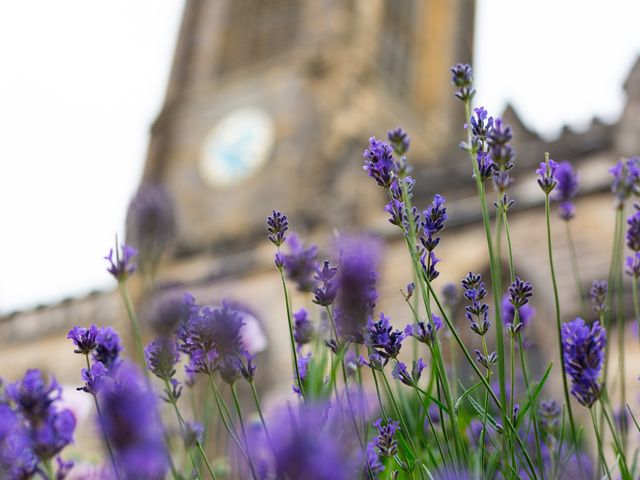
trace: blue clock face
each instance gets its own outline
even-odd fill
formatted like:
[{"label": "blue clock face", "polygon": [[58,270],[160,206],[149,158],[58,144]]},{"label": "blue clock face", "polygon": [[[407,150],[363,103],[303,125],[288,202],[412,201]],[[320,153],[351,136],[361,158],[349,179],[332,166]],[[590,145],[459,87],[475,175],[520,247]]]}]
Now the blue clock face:
[{"label": "blue clock face", "polygon": [[274,129],[272,120],[264,111],[254,108],[244,108],[232,112],[218,122],[207,136],[203,145],[199,167],[201,176],[204,182],[211,187],[223,187],[233,185],[247,178],[266,162],[273,148],[274,136]]}]

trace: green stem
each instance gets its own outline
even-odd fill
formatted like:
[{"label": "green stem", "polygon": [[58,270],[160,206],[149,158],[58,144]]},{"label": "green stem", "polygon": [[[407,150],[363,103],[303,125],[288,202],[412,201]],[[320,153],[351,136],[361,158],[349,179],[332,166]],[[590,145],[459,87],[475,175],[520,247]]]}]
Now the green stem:
[{"label": "green stem", "polygon": [[[452,397],[441,349],[439,338],[436,337],[432,347],[434,353],[433,358],[438,379],[442,385],[445,398],[450,414],[449,418],[454,439],[454,443],[457,457],[460,458],[466,457],[466,451],[464,448]],[[407,217],[409,221],[409,238],[405,238],[419,286],[423,302],[427,315],[427,320],[434,328],[429,297],[429,291],[432,290],[431,283],[424,273],[416,254],[415,247],[417,243],[415,226],[412,214],[408,213]],[[409,213],[412,208],[411,201],[407,193],[405,184],[402,182],[402,194],[405,206]]]},{"label": "green stem", "polygon": [[126,281],[123,280],[118,282],[118,287],[126,309],[130,323],[134,338],[138,362],[145,375],[149,378],[149,372],[146,366],[142,341],[142,336],[137,316],[126,285]]},{"label": "green stem", "polygon": [[572,268],[576,285],[576,289],[579,296],[582,314],[586,316],[588,312],[583,285],[580,274],[575,245],[571,231],[569,221],[565,221],[566,232],[570,253]]},{"label": "green stem", "polygon": [[[185,434],[185,421],[177,405],[177,399],[173,394],[173,390],[170,385],[169,380],[165,378],[164,380],[165,388],[169,401],[173,406],[182,433]],[[202,457],[213,480],[216,480],[216,477],[200,442],[196,438],[196,445]],[[201,475],[198,469],[197,464],[193,456],[191,451],[187,451],[199,479]]]},{"label": "green stem", "polygon": [[[521,368],[526,391],[528,396],[528,400],[531,406],[531,416],[534,429],[534,433],[536,445],[536,454],[542,479],[544,480],[544,465],[540,446],[541,442],[538,425],[536,404],[534,405],[530,390],[523,343],[522,336],[518,333],[518,342],[520,357]],[[513,257],[512,245],[508,220],[506,211],[502,208],[502,216],[506,234],[509,262],[509,266],[511,281],[515,282],[515,267]],[[514,308],[514,324],[520,321],[518,309]]]},{"label": "green stem", "polygon": [[[626,381],[625,358],[625,329],[626,323],[623,308],[624,303],[623,294],[624,285],[623,282],[623,245],[624,237],[623,233],[624,221],[624,208],[618,210],[620,230],[618,238],[619,246],[618,244],[619,257],[617,263],[617,282],[615,291],[616,293],[616,312],[618,332],[617,332],[619,364],[618,369],[620,377],[620,392],[621,394],[619,412],[625,412],[626,404]],[[623,452],[626,452],[627,439],[626,430],[621,430]]]},{"label": "green stem", "polygon": [[605,471],[608,479],[611,480],[610,470],[606,462],[605,456],[604,456],[602,448],[602,440],[599,433],[597,423],[595,416],[594,409],[590,408],[589,410],[592,421],[594,432],[596,436],[597,444],[598,455]]},{"label": "green stem", "polygon": [[[567,408],[568,417],[574,443],[577,449],[578,443],[578,439],[573,416],[568,386],[567,381],[566,368],[564,356],[564,348],[562,340],[562,331],[560,305],[557,283],[554,264],[553,256],[551,232],[550,213],[550,203],[549,194],[545,193],[545,210],[547,237],[548,256],[553,290],[555,310],[557,332],[560,354],[561,371],[562,375],[564,397]],[[549,159],[549,154],[545,153],[547,164]]]},{"label": "green stem", "polygon": [[[97,413],[100,426],[103,436],[109,455],[115,476],[116,476],[116,480],[119,480],[119,474],[116,463],[115,458],[111,444],[109,439],[104,428],[103,417],[99,403],[97,397],[94,393],[91,393],[92,398],[93,397]],[[90,371],[90,364],[89,355],[85,353],[85,358],[87,367],[87,371]]]},{"label": "green stem", "polygon": [[[481,442],[481,462],[480,467],[484,475],[485,463],[485,450],[486,426],[488,414],[488,405],[489,395],[488,391],[485,391],[484,406],[484,411],[482,423]],[[485,358],[488,358],[488,347],[484,335],[481,337],[482,341],[482,345]],[[491,379],[491,369],[487,367],[487,375],[486,380],[490,385]]]},{"label": "green stem", "polygon": [[208,375],[210,386],[214,395],[214,397],[223,425],[246,461],[249,462],[248,453],[244,451],[244,449],[240,441],[237,437],[235,431],[235,425],[234,425],[225,402],[214,381],[212,374],[210,372]]},{"label": "green stem", "polygon": [[622,477],[623,480],[631,480],[631,474],[630,474],[627,466],[626,457],[623,449],[622,444],[616,433],[616,429],[607,411],[605,403],[601,400],[602,411],[609,427],[614,441],[615,448],[620,458],[619,465]]},{"label": "green stem", "polygon": [[[472,141],[471,129],[467,128],[467,136],[469,147],[468,151],[472,165],[481,207],[482,217],[490,263],[490,271],[493,295],[495,316],[495,325],[502,325],[501,314],[501,299],[500,297],[502,289],[501,272],[494,249],[490,228],[490,222],[484,185],[480,178],[475,153],[471,147]],[[510,414],[506,410],[506,394],[504,344],[502,328],[495,328],[497,349],[498,353],[498,371],[500,390],[500,403],[502,407],[501,411],[504,423],[510,419]],[[471,114],[471,107],[470,100],[465,100],[465,107],[466,121],[469,121]]]},{"label": "green stem", "polygon": [[249,445],[243,418],[241,409],[236,389],[235,384],[231,384],[230,387],[232,394],[233,400],[240,425],[240,428],[244,443],[248,458],[248,463],[254,479],[258,479],[250,454]]},{"label": "green stem", "polygon": [[254,382],[250,381],[249,383],[256,408],[266,437],[272,449],[273,447],[273,443],[271,440],[265,420],[262,411],[260,403],[258,397]]},{"label": "green stem", "polygon": [[293,323],[290,304],[290,300],[284,274],[282,267],[278,267],[279,272],[284,293],[289,332],[292,359],[297,383],[302,397],[305,398],[305,395],[299,371],[297,354],[293,331]]},{"label": "green stem", "polygon": [[632,282],[634,314],[636,322],[638,329],[638,334],[640,338],[640,305],[638,295],[638,278],[635,276],[632,277]]},{"label": "green stem", "polygon": [[400,410],[385,373],[381,370],[381,375],[384,383],[386,387],[388,396],[401,423],[402,428],[405,437],[409,442],[414,453],[417,454],[417,451],[411,435],[407,424],[405,421],[404,416]]}]

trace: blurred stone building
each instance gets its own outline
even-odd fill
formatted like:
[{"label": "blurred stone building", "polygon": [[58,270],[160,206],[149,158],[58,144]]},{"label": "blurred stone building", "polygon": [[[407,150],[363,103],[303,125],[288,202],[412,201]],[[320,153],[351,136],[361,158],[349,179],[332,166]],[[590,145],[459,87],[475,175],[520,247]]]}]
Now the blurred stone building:
[{"label": "blurred stone building", "polygon": [[[414,204],[424,209],[436,192],[446,195],[449,220],[439,248],[441,275],[436,282],[438,289],[448,281],[458,282],[468,270],[487,272],[486,245],[468,158],[456,145],[464,138],[462,105],[453,95],[448,67],[472,60],[474,9],[473,0],[187,0],[165,101],[153,127],[142,183],[161,183],[175,199],[177,230],[174,246],[162,257],[156,289],[192,292],[199,301],[215,303],[229,297],[247,306],[262,325],[268,344],[259,374],[283,393],[290,388],[288,335],[281,287],[273,263],[273,247],[265,238],[265,217],[275,208],[288,213],[291,228],[320,247],[321,257],[329,255],[333,232],[370,231],[386,240],[386,249],[382,264],[379,305],[400,327],[410,321],[400,291],[412,278],[403,240],[385,218],[383,193],[362,170],[362,152],[369,136],[384,137],[386,130],[401,124],[413,139],[409,156],[416,181]],[[538,319],[532,326],[533,356],[557,360],[553,318],[542,204],[544,200],[532,173],[546,150],[557,160],[570,159],[579,171],[581,183],[573,229],[585,291],[593,279],[606,279],[613,228],[613,211],[606,169],[620,157],[640,153],[640,64],[636,64],[625,85],[627,104],[617,123],[607,125],[595,119],[584,132],[567,128],[551,142],[526,127],[511,107],[502,116],[513,128],[517,155],[512,194],[516,202],[510,221],[517,274],[534,282]],[[117,292],[97,292],[90,295],[11,314],[0,319],[2,375],[13,379],[32,366],[55,372],[63,383],[78,384],[80,364],[65,336],[72,324],[116,324],[123,333],[129,331]],[[553,227],[564,320],[580,313],[563,222],[554,218]],[[294,308],[311,307],[309,299],[294,295]],[[132,285],[142,306],[142,286]],[[638,376],[628,368],[629,380]]]}]

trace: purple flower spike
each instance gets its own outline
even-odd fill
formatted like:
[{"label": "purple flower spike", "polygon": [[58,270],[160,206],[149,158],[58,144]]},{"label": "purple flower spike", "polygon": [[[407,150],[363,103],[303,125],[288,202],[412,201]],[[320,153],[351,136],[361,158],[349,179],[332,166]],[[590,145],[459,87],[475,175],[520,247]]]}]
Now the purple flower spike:
[{"label": "purple flower spike", "polygon": [[474,274],[470,271],[461,283],[464,290],[464,297],[472,303],[469,305],[465,306],[465,315],[470,324],[471,330],[481,336],[486,334],[490,327],[490,323],[488,319],[488,312],[489,308],[488,304],[480,302],[486,297],[487,293],[485,285],[480,274]]},{"label": "purple flower spike", "polygon": [[556,172],[559,164],[550,158],[548,162],[541,162],[538,169],[536,169],[536,173],[538,176],[537,181],[540,187],[543,191],[547,195],[551,193],[557,185]]},{"label": "purple flower spike", "polygon": [[384,457],[391,457],[396,455],[398,446],[395,436],[398,430],[400,430],[399,423],[398,421],[394,421],[390,419],[385,423],[383,423],[383,419],[381,418],[373,422],[378,431],[378,435],[374,439],[375,446],[376,446],[380,455]]},{"label": "purple flower spike", "polygon": [[285,234],[288,229],[288,220],[286,215],[279,211],[273,209],[272,215],[267,218],[267,225],[268,239],[277,247],[283,244],[286,239]]},{"label": "purple flower spike", "polygon": [[367,323],[373,312],[377,297],[377,293],[375,288],[378,275],[376,271],[379,255],[379,248],[378,243],[365,237],[352,237],[348,238],[341,238],[338,245],[339,251],[339,259],[338,274],[336,280],[337,292],[334,315],[340,341],[351,341],[357,343],[364,343],[364,335]]},{"label": "purple flower spike", "polygon": [[457,87],[455,94],[456,97],[463,101],[468,101],[472,99],[475,94],[475,90],[472,87],[472,82],[473,78],[471,65],[465,64],[457,64],[450,69],[452,76],[451,80],[453,85]]},{"label": "purple flower spike", "polygon": [[100,329],[95,325],[91,325],[88,329],[83,327],[77,326],[73,327],[69,332],[66,339],[72,339],[77,348],[73,351],[75,353],[87,355],[97,347],[97,341],[96,339]]},{"label": "purple flower spike", "polygon": [[582,405],[590,408],[599,397],[601,390],[599,378],[604,359],[606,343],[606,331],[601,327],[599,322],[595,321],[591,326],[586,325],[583,319],[578,317],[571,322],[565,323],[562,327],[562,341],[567,374],[572,378],[572,387],[571,392]]},{"label": "purple flower spike", "polygon": [[148,368],[154,375],[163,380],[170,380],[176,373],[175,367],[181,357],[176,342],[171,338],[161,337],[154,340],[145,348],[144,353]]},{"label": "purple flower spike", "polygon": [[26,373],[22,380],[7,386],[5,391],[7,398],[14,402],[19,412],[29,419],[40,419],[46,416],[52,404],[61,398],[61,388],[53,376],[48,383],[40,369],[30,369]]},{"label": "purple flower spike", "polygon": [[368,347],[374,350],[383,357],[391,359],[396,358],[400,351],[404,334],[399,330],[394,330],[392,325],[389,323],[390,318],[381,313],[378,321],[369,321],[366,343]]},{"label": "purple flower spike", "polygon": [[156,396],[150,388],[141,372],[132,363],[123,363],[114,376],[106,379],[99,393],[99,399],[102,410],[102,422],[105,434],[108,438],[113,449],[118,466],[122,469],[123,477],[144,480],[164,478],[168,469],[168,457],[163,439],[163,428],[160,422]]},{"label": "purple flower spike", "polygon": [[314,287],[314,275],[316,271],[316,265],[317,247],[313,245],[306,249],[301,240],[293,231],[285,244],[289,247],[290,254],[282,254],[282,263],[286,274],[289,279],[296,282],[298,290],[302,292],[311,292]]},{"label": "purple flower spike", "polygon": [[100,362],[94,362],[89,369],[83,368],[81,372],[81,375],[86,384],[85,385],[76,389],[82,391],[95,395],[99,390],[102,383],[103,379],[107,373],[106,367]]},{"label": "purple flower spike", "polygon": [[607,309],[607,304],[606,306],[607,299],[608,283],[605,281],[599,281],[595,280],[592,284],[589,294],[589,296],[594,313],[598,316],[602,315]]},{"label": "purple flower spike", "polygon": [[524,306],[528,303],[528,299],[532,296],[533,292],[533,288],[530,282],[523,281],[517,276],[515,280],[511,285],[508,290],[509,294],[509,301],[517,308]]},{"label": "purple flower spike", "polygon": [[402,128],[398,127],[394,129],[387,132],[387,137],[397,155],[401,156],[406,154],[409,148],[410,144],[410,139],[407,133]]},{"label": "purple flower spike", "polygon": [[562,219],[569,220],[574,217],[575,207],[571,201],[571,199],[576,195],[578,188],[578,177],[570,162],[566,161],[561,161],[557,167],[555,177],[557,181],[557,187],[555,190],[553,200],[560,202],[560,215]]},{"label": "purple flower spike", "polygon": [[609,169],[609,172],[613,178],[611,190],[615,194],[618,204],[621,204],[632,195],[637,195],[640,191],[640,157],[632,157],[625,160],[619,160],[615,166]]},{"label": "purple flower spike", "polygon": [[100,329],[96,338],[97,345],[93,353],[93,359],[97,362],[101,362],[111,373],[118,367],[122,360],[120,356],[122,349],[120,339],[116,331],[112,327],[108,326],[100,328]]},{"label": "purple flower spike", "polygon": [[413,361],[411,373],[409,373],[406,365],[402,362],[397,362],[392,371],[392,377],[408,386],[412,387],[417,385],[420,379],[422,372],[426,366],[423,360],[420,357],[417,361]]},{"label": "purple flower spike", "polygon": [[626,241],[627,245],[632,251],[636,252],[640,251],[640,212],[638,209],[640,205],[635,204],[636,210],[627,220],[628,228],[626,234]]},{"label": "purple flower spike", "polygon": [[153,269],[159,260],[161,255],[174,239],[176,232],[176,222],[174,202],[166,188],[160,184],[153,184],[149,183],[141,185],[129,204],[126,221],[127,231],[127,242],[137,247],[140,253],[140,268]]},{"label": "purple flower spike", "polygon": [[363,155],[365,159],[365,163],[363,169],[368,172],[368,175],[374,179],[378,185],[389,189],[396,174],[396,166],[393,160],[393,150],[390,145],[373,137],[369,138],[369,147],[365,149]]},{"label": "purple flower spike", "polygon": [[316,265],[316,273],[314,277],[315,285],[313,290],[314,296],[313,302],[322,306],[329,306],[334,302],[337,292],[335,278],[338,268],[330,266],[329,261],[324,261],[322,268]]},{"label": "purple flower spike", "polygon": [[293,314],[295,324],[294,327],[294,339],[296,343],[300,346],[304,344],[310,343],[313,338],[314,330],[313,325],[308,317],[307,311],[305,309],[301,309]]},{"label": "purple flower spike", "polygon": [[132,261],[137,254],[137,250],[135,248],[122,244],[119,250],[116,246],[115,255],[115,262],[113,258],[114,250],[110,249],[108,255],[104,257],[110,264],[107,271],[113,275],[118,282],[123,282],[127,280],[136,269],[136,265]]},{"label": "purple flower spike", "polygon": [[634,256],[628,256],[625,263],[627,268],[626,267],[626,272],[630,277],[640,278],[640,252],[635,252]]}]

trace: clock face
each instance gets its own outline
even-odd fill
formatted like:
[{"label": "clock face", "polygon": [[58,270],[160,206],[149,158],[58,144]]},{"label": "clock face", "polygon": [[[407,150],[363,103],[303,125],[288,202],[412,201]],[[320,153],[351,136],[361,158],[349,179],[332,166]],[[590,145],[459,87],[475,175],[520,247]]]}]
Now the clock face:
[{"label": "clock face", "polygon": [[267,161],[272,149],[274,141],[274,127],[271,118],[262,110],[255,108],[243,108],[232,112],[224,117],[215,125],[207,136],[202,148],[199,168],[202,179],[209,187],[226,187],[237,183],[248,177]]}]

